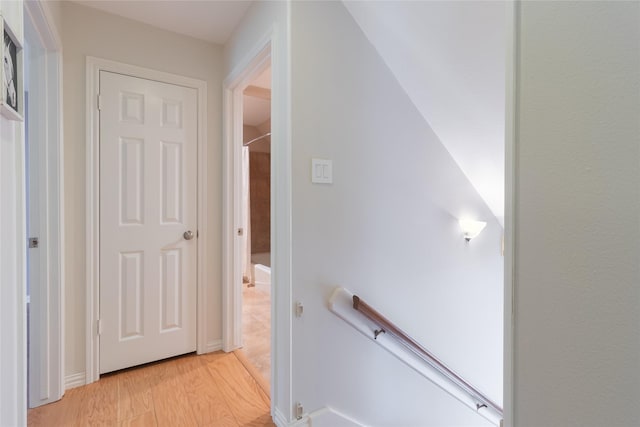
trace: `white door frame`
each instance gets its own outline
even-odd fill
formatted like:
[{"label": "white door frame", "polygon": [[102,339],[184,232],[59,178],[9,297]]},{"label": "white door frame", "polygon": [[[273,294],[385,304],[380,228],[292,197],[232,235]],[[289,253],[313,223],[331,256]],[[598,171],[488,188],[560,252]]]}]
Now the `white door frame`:
[{"label": "white door frame", "polygon": [[294,416],[294,406],[292,400],[292,298],[291,203],[291,84],[289,42],[286,32],[275,26],[270,29],[229,74],[223,82],[223,272],[222,296],[223,318],[222,347],[224,351],[231,351],[241,346],[242,330],[241,258],[240,247],[236,232],[241,225],[240,216],[241,209],[240,200],[242,129],[242,99],[244,87],[270,62],[272,70],[271,153],[271,375],[270,393],[272,418],[279,425],[286,425]]},{"label": "white door frame", "polygon": [[207,330],[206,315],[207,297],[210,292],[206,292],[206,284],[210,282],[207,274],[206,241],[209,235],[207,228],[207,198],[207,153],[207,85],[205,81],[103,59],[87,56],[86,61],[86,118],[87,146],[86,169],[87,180],[86,197],[86,234],[86,277],[87,281],[86,296],[86,384],[99,380],[99,337],[98,333],[99,299],[99,203],[100,199],[99,184],[99,133],[100,129],[98,103],[99,85],[99,72],[105,71],[192,88],[197,91],[198,107],[197,150],[198,154],[197,227],[197,309],[197,353],[201,354],[212,350],[206,344]]},{"label": "white door frame", "polygon": [[228,352],[242,347],[242,247],[237,236],[237,230],[242,227],[242,162],[243,130],[243,90],[270,65],[271,57],[271,46],[269,41],[264,47],[231,83],[226,79],[224,83],[225,139],[225,149],[224,154],[225,164],[224,227],[223,276],[223,350]]},{"label": "white door frame", "polygon": [[515,277],[515,263],[517,259],[517,254],[515,250],[515,234],[517,217],[516,208],[516,195],[517,140],[518,128],[516,119],[517,115],[517,88],[519,73],[518,54],[520,1],[506,2],[505,25],[506,29],[505,112],[505,216],[504,239],[504,306],[503,379],[503,390],[504,426],[513,426],[515,417],[514,396],[515,389],[514,384],[515,377],[514,373],[515,313],[514,298],[516,290]]},{"label": "white door frame", "polygon": [[29,407],[40,406],[60,399],[64,393],[64,244],[63,188],[62,103],[61,90],[62,82],[61,41],[48,10],[41,1],[25,1],[24,6],[25,25],[29,20],[39,44],[44,51],[39,67],[29,68],[44,85],[37,85],[38,89],[35,100],[42,108],[42,116],[29,121],[29,125],[38,137],[38,144],[31,144],[30,149],[37,149],[37,164],[30,164],[30,191],[38,201],[34,208],[38,210],[39,236],[39,250],[39,264],[31,267],[39,271],[38,280],[30,281],[31,309],[29,315]]}]

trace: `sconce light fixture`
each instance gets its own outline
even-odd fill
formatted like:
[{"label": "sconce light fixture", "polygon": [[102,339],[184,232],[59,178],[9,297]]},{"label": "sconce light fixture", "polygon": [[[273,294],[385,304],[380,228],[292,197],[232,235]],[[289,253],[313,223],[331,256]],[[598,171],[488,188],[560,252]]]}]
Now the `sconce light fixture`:
[{"label": "sconce light fixture", "polygon": [[477,221],[465,219],[461,219],[459,222],[461,228],[465,239],[468,243],[472,238],[474,238],[479,235],[482,230],[486,227],[487,223],[482,221]]}]

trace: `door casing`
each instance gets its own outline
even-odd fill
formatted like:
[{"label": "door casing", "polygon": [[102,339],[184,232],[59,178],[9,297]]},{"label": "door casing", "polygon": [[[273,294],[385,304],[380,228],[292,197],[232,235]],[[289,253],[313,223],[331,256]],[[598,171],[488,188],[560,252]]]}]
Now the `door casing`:
[{"label": "door casing", "polygon": [[[223,83],[223,242],[222,300],[223,312],[222,349],[229,352],[240,346],[241,334],[241,289],[236,286],[240,268],[239,247],[236,232],[239,226],[240,158],[242,139],[242,97],[244,88],[270,60],[272,69],[271,162],[271,350],[271,379],[270,386],[271,414],[276,425],[288,425],[296,419],[292,380],[292,330],[293,314],[292,291],[292,243],[291,236],[292,212],[291,208],[292,194],[291,89],[290,46],[289,27],[276,25],[272,27],[249,48],[243,58],[228,74]],[[287,2],[287,14],[291,6]]]},{"label": "door casing", "polygon": [[516,241],[516,228],[517,214],[516,209],[517,189],[517,144],[518,124],[516,120],[517,114],[516,110],[517,106],[519,66],[518,48],[519,38],[519,25],[520,1],[506,3],[505,7],[506,11],[505,19],[506,33],[505,108],[505,213],[504,236],[504,309],[503,322],[504,326],[503,359],[503,392],[504,426],[513,426],[515,417],[514,398],[515,389],[514,384],[515,376],[514,372],[515,312],[514,298],[516,291],[515,274],[517,254],[515,249]]},{"label": "door casing", "polygon": [[62,99],[61,94],[62,80],[61,41],[47,7],[40,1],[24,2],[25,37],[38,44],[41,52],[37,59],[38,64],[32,64],[31,73],[39,83],[31,86],[31,106],[38,106],[38,114],[29,121],[32,139],[37,138],[39,142],[30,145],[30,150],[36,150],[37,164],[30,164],[29,175],[31,199],[37,202],[29,208],[38,211],[39,236],[39,241],[38,254],[30,268],[38,272],[37,279],[30,282],[31,308],[29,315],[29,385],[29,407],[34,407],[57,401],[63,396],[65,388],[64,367],[64,229],[64,167],[62,137]]},{"label": "door casing", "polygon": [[[224,284],[223,288],[223,350],[229,352],[242,347],[242,259],[241,247],[236,231],[242,226],[241,216],[242,212],[242,168],[243,102],[243,92],[250,82],[270,66],[271,58],[271,46],[269,42],[255,55],[238,76],[234,76],[233,81],[225,80],[224,106],[226,116],[225,141],[225,215],[224,219],[225,229],[225,245],[223,267]],[[273,296],[273,279],[271,292]]]},{"label": "door casing", "polygon": [[205,81],[108,60],[87,56],[86,61],[86,113],[87,121],[86,132],[87,146],[86,169],[87,178],[86,197],[86,216],[87,220],[86,239],[86,373],[85,384],[99,380],[99,337],[98,333],[99,299],[99,206],[100,199],[99,184],[99,137],[100,129],[98,103],[99,85],[99,71],[107,71],[192,88],[197,91],[197,150],[198,154],[197,191],[197,230],[199,237],[197,241],[197,353],[201,354],[220,349],[218,345],[207,343],[206,298],[212,292],[206,292],[205,285],[209,283],[206,266],[206,241],[209,235],[207,228],[207,172],[206,167],[207,149],[206,145],[207,131],[207,85]]}]

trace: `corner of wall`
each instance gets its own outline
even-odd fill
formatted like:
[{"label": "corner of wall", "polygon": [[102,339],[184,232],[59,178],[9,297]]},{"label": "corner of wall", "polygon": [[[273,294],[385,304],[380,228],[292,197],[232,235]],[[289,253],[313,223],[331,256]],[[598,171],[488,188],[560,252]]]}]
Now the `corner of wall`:
[{"label": "corner of wall", "polygon": [[67,390],[85,385],[86,383],[86,375],[84,371],[78,373],[72,374],[65,376],[65,380],[64,389]]}]

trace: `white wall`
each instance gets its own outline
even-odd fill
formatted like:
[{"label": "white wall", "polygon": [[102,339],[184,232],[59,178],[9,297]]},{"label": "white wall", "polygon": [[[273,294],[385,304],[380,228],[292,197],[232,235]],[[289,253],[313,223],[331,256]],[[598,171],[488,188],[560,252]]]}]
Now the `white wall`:
[{"label": "white wall", "polygon": [[[24,123],[7,120],[4,116],[0,116],[0,426],[26,425],[26,299],[25,264],[26,242],[25,219],[24,178]],[[23,44],[23,1],[2,1],[0,3],[0,11],[19,39]]]},{"label": "white wall", "polygon": [[209,330],[208,343],[216,343],[221,337],[221,290],[220,286],[221,252],[221,216],[220,212],[221,186],[221,95],[222,47],[145,25],[69,2],[63,2],[64,92],[65,166],[66,278],[66,376],[83,373],[85,368],[85,289],[86,285],[85,260],[85,143],[85,59],[87,55],[98,57],[205,80],[208,88],[208,186],[209,234],[206,238],[210,282],[207,291],[207,322]]},{"label": "white wall", "polygon": [[639,225],[640,203],[640,2],[523,2],[519,16],[519,70],[517,90],[516,176],[514,398],[515,412],[514,425],[518,427],[640,426],[640,332],[640,229]]},{"label": "white wall", "polygon": [[[292,14],[293,278],[293,300],[304,303],[304,316],[293,323],[293,398],[310,411],[328,405],[362,423],[371,425],[454,426],[483,425],[487,422],[379,348],[329,312],[326,303],[334,286],[345,286],[378,309],[496,401],[502,402],[503,261],[500,252],[501,226],[448,153],[341,2],[293,2]],[[334,185],[310,184],[311,157],[333,159]],[[464,214],[489,222],[484,233],[466,245],[457,222]]]}]

